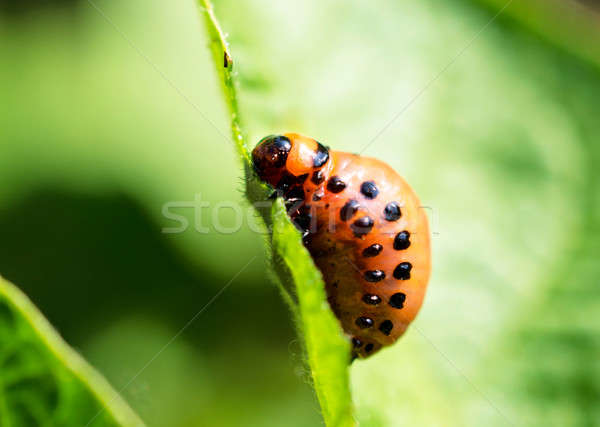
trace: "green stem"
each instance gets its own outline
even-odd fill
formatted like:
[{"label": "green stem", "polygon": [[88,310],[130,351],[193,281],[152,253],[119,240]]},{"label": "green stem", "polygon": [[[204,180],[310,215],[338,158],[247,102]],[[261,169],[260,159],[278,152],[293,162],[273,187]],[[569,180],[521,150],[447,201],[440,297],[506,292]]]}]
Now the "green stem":
[{"label": "green stem", "polygon": [[233,60],[229,50],[228,44],[217,20],[210,0],[198,0],[206,21],[206,26],[210,40],[210,47],[222,87],[230,117],[233,142],[236,147],[239,154],[242,158],[246,167],[251,166],[251,161],[250,150],[242,131],[238,109],[238,104],[235,83],[233,75]]}]

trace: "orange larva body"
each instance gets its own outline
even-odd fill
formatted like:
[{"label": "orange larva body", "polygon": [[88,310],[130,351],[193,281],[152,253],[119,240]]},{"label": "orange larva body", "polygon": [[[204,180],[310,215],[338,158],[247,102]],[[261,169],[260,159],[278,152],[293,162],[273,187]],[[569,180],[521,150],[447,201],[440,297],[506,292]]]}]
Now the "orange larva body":
[{"label": "orange larva body", "polygon": [[304,242],[324,277],[329,302],[346,333],[352,337],[354,356],[365,357],[394,342],[402,335],[419,310],[424,297],[430,272],[430,239],[427,218],[413,190],[390,166],[376,159],[330,150],[313,140],[296,134],[265,137],[253,151],[254,166],[259,176],[278,190],[279,194],[285,198],[289,213],[295,223],[304,233]]}]

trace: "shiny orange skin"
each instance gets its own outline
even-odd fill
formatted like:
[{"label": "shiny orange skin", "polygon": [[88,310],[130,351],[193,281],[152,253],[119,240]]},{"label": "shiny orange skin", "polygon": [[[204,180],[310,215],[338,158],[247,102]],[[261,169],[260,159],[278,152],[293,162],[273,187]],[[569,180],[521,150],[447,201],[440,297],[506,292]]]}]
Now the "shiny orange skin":
[{"label": "shiny orange skin", "polygon": [[[328,160],[316,169],[312,163],[319,144],[313,139],[290,133],[281,136],[292,143],[284,164],[276,168],[264,167],[257,173],[276,189],[283,175],[292,176],[293,185],[281,194],[288,200],[289,214],[298,222],[305,233],[304,242],[324,278],[329,302],[346,333],[353,338],[353,356],[364,357],[372,355],[384,346],[391,345],[402,335],[421,307],[426,290],[431,268],[430,236],[427,218],[414,191],[389,165],[376,159],[330,150]],[[399,232],[409,233],[409,247],[394,248],[394,241]],[[386,218],[384,211],[389,202],[396,202],[402,214]],[[360,191],[364,182],[372,182],[379,192],[372,198]],[[367,216],[372,219],[373,226],[356,229],[355,221]],[[382,245],[380,252],[374,256],[365,256],[362,251],[374,244]],[[395,276],[394,271],[400,263],[410,263],[410,272]],[[257,146],[253,153],[255,163],[262,160],[265,144]],[[329,184],[333,178],[346,184],[342,190]],[[394,306],[390,301],[395,294],[403,294],[403,302],[399,308],[397,295]],[[366,273],[377,270],[377,281],[367,280]],[[365,294],[378,297],[368,303],[363,300]],[[343,209],[350,199],[355,209]],[[323,181],[311,178],[320,171]],[[371,322],[356,320],[365,317]]]}]

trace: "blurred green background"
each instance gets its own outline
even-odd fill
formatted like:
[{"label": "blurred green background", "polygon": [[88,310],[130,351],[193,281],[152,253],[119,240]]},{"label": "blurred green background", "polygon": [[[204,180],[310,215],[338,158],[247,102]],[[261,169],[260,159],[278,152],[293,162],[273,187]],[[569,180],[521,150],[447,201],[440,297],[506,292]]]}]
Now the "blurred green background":
[{"label": "blurred green background", "polygon": [[[363,154],[385,159],[411,183],[431,212],[434,268],[426,302],[416,323],[397,345],[351,367],[352,386],[361,426],[600,425],[600,126],[600,18],[596,3],[516,1],[490,23],[506,2],[491,0],[320,1],[218,0],[214,6],[230,39],[240,86],[241,110],[251,142],[269,133],[297,130],[342,151],[360,151],[427,85],[427,89]],[[241,171],[230,142],[227,119],[194,1],[1,0],[0,17],[0,274],[19,285],[69,341],[120,390],[255,254],[256,258],[231,284],[122,394],[150,426],[308,426],[322,423],[288,311],[266,273],[262,236],[251,231],[246,220],[237,234],[217,232],[208,209],[201,220],[210,233],[163,234],[160,229],[175,225],[160,212],[167,201],[192,201],[197,193],[205,200],[243,202]],[[222,211],[217,221],[228,226],[237,221],[230,211]],[[193,221],[191,209],[179,211]]]}]

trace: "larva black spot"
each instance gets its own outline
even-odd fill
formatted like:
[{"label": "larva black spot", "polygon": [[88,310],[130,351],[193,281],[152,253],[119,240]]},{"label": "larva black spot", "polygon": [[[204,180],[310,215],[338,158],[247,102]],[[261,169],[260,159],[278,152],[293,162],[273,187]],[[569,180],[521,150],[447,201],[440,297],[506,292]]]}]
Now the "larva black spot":
[{"label": "larva black spot", "polygon": [[308,177],[308,173],[300,175],[299,175],[296,180],[298,184],[302,184],[306,181]]},{"label": "larva black spot", "polygon": [[370,294],[365,294],[362,299],[364,303],[371,305],[377,305],[381,302],[381,298],[379,296]]},{"label": "larva black spot", "polygon": [[373,181],[366,181],[361,184],[360,192],[368,199],[372,199],[376,198],[379,193],[379,191],[377,187]]},{"label": "larva black spot", "polygon": [[383,248],[384,247],[380,244],[375,243],[368,247],[363,250],[362,255],[364,257],[374,257],[378,255],[382,250]]},{"label": "larva black spot", "polygon": [[384,279],[385,279],[385,272],[381,270],[369,270],[364,273],[364,278],[369,282],[378,282]]},{"label": "larva black spot", "polygon": [[385,320],[380,324],[379,329],[384,335],[389,336],[393,328],[393,323],[389,320]]},{"label": "larva black spot", "polygon": [[313,166],[314,168],[318,168],[322,166],[328,161],[329,157],[329,151],[326,147],[321,144],[317,142],[318,146],[315,156],[313,160]]},{"label": "larva black spot", "polygon": [[410,274],[412,268],[412,264],[408,262],[403,262],[399,264],[398,264],[396,268],[394,269],[393,276],[397,279],[402,280],[406,280],[410,279],[411,275]]},{"label": "larva black spot", "polygon": [[324,180],[324,175],[321,169],[313,173],[311,179],[312,182],[317,185],[321,184]]},{"label": "larva black spot", "polygon": [[359,339],[355,337],[353,337],[351,341],[354,348],[360,348],[363,344],[363,342]]},{"label": "larva black spot", "polygon": [[401,216],[401,211],[400,207],[397,202],[391,202],[386,205],[386,206],[384,210],[384,218],[388,221],[397,221]]},{"label": "larva black spot", "polygon": [[358,219],[350,226],[356,237],[360,237],[369,233],[373,227],[374,223],[373,219],[368,216],[366,216]]},{"label": "larva black spot", "polygon": [[368,317],[362,317],[362,316],[357,318],[355,322],[358,327],[362,329],[364,329],[372,327],[374,323],[373,319],[372,319]]},{"label": "larva black spot", "polygon": [[[315,258],[320,258],[327,255],[328,253],[328,251],[324,250],[317,250],[313,252],[312,255]],[[334,288],[335,286],[336,288],[338,283],[337,281],[333,283]]]},{"label": "larva black spot", "polygon": [[297,187],[301,187],[304,182],[307,178],[309,174],[304,174],[299,176],[295,176],[289,173],[285,172],[280,179],[276,185],[277,189],[285,193],[291,188]]},{"label": "larva black spot", "polygon": [[410,234],[408,231],[404,230],[404,231],[399,232],[396,236],[394,240],[393,246],[395,250],[402,250],[407,249],[410,245],[411,243],[409,239],[410,239]]},{"label": "larva black spot", "polygon": [[298,216],[293,220],[293,222],[301,231],[308,232],[310,229],[312,221],[312,217],[309,213],[305,213]]},{"label": "larva black spot", "polygon": [[327,186],[327,188],[330,192],[334,193],[338,193],[342,191],[346,188],[346,184],[337,176],[334,176],[329,179]]},{"label": "larva black spot", "polygon": [[321,190],[314,192],[313,194],[312,199],[314,201],[320,201],[324,195],[324,192]]},{"label": "larva black spot", "polygon": [[366,353],[370,353],[373,349],[374,345],[371,343],[370,343],[365,346],[365,351]]},{"label": "larva black spot", "polygon": [[340,217],[342,221],[347,221],[352,218],[352,216],[356,213],[360,206],[360,205],[357,200],[351,199],[346,202],[344,206],[340,209]]},{"label": "larva black spot", "polygon": [[389,300],[389,305],[394,308],[398,309],[402,309],[404,307],[404,303],[406,299],[406,295],[403,293],[399,292],[392,295]]},{"label": "larva black spot", "polygon": [[285,198],[289,201],[291,201],[304,200],[305,196],[304,189],[300,186],[294,186],[285,194]]},{"label": "larva black spot", "polygon": [[284,192],[287,192],[294,183],[294,176],[286,173],[281,178],[276,185],[276,188]]}]

